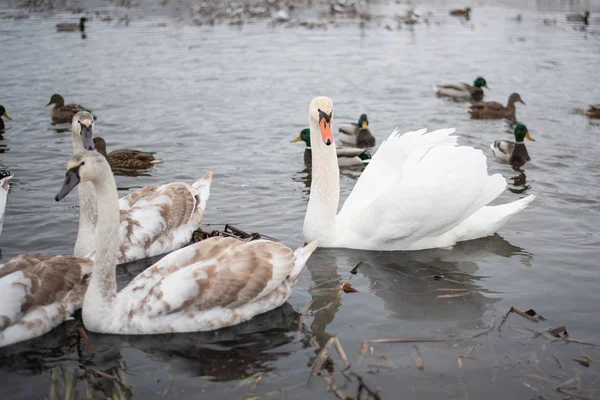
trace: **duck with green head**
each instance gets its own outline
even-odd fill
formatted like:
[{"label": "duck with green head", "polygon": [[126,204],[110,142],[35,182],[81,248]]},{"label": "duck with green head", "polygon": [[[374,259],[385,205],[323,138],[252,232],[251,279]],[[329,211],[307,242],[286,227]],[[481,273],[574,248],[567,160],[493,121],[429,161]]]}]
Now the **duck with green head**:
[{"label": "duck with green head", "polygon": [[61,23],[56,25],[56,27],[58,32],[72,32],[77,31],[84,32],[85,30],[85,23],[88,19],[85,17],[81,17],[79,23]]},{"label": "duck with green head", "polygon": [[348,123],[340,125],[339,130],[339,136],[340,140],[343,144],[359,148],[369,148],[375,146],[375,138],[371,133],[368,126],[369,122],[366,114],[361,114],[357,123]]},{"label": "duck with green head", "polygon": [[11,120],[11,119],[7,113],[5,107],[1,105],[0,106],[0,132],[4,131],[5,127],[5,125],[3,119],[4,118]]},{"label": "duck with green head", "polygon": [[525,105],[526,103],[523,101],[518,93],[512,93],[509,97],[507,106],[506,107],[499,103],[495,102],[481,102],[475,103],[467,109],[473,119],[500,119],[504,118],[514,120],[516,111],[515,103],[519,102]]},{"label": "duck with green head", "polygon": [[441,97],[449,97],[458,100],[465,100],[478,102],[482,100],[484,96],[483,88],[491,90],[488,86],[486,80],[482,77],[477,77],[472,85],[465,83],[461,83],[438,85],[434,86],[434,90],[437,95]]},{"label": "duck with green head", "polygon": [[514,131],[515,142],[503,140],[496,140],[490,146],[496,159],[500,162],[510,164],[514,170],[518,170],[527,162],[531,160],[524,142],[525,137],[532,142],[536,140],[530,135],[526,126],[522,124],[517,124]]},{"label": "duck with green head", "polygon": [[45,106],[55,105],[53,109],[51,114],[53,123],[71,123],[73,118],[77,113],[81,111],[91,112],[82,106],[77,104],[65,104],[64,98],[59,94],[53,94],[49,103]]},{"label": "duck with green head", "polygon": [[[370,162],[371,156],[365,149],[359,148],[336,148],[338,163],[338,167],[353,167],[366,165]],[[306,128],[301,131],[299,136],[291,142],[298,142],[303,141],[306,145],[304,156],[304,161],[307,166],[311,167],[312,161],[312,153],[310,139],[310,129]]]}]

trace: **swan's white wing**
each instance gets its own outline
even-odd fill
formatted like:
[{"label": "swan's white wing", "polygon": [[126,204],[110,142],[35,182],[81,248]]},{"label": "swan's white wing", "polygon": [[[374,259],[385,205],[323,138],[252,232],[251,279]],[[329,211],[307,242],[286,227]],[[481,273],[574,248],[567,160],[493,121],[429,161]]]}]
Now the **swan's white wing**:
[{"label": "swan's white wing", "polygon": [[375,244],[397,243],[405,238],[412,246],[422,238],[434,238],[450,231],[472,214],[490,202],[504,190],[506,182],[500,175],[488,176],[486,159],[481,151],[468,147],[455,147],[456,138],[450,135],[454,130],[435,131],[424,135],[422,130],[398,137],[394,135],[383,144],[384,152],[378,151],[360,179],[338,216],[338,235],[344,235],[347,241],[360,241],[369,241]]},{"label": "swan's white wing", "polygon": [[119,302],[126,302],[129,314],[135,317],[137,313],[147,319],[187,311],[205,311],[217,307],[232,309],[258,300],[280,286],[293,273],[295,257],[293,252],[283,244],[267,241],[260,241],[245,242],[231,238],[211,238],[171,253],[132,281],[119,295]]},{"label": "swan's white wing", "polygon": [[2,301],[0,301],[0,346],[6,345],[44,334],[67,319],[73,311],[81,307],[84,292],[87,285],[86,276],[91,273],[93,265],[92,260],[70,256],[57,256],[53,257],[41,254],[27,254],[19,256],[0,266],[0,290]]},{"label": "swan's white wing", "polygon": [[454,145],[458,139],[451,135],[456,129],[441,129],[426,134],[426,129],[399,134],[397,127],[381,145],[359,178],[354,188],[341,209],[338,218],[350,218],[361,210],[368,203],[394,187],[403,177],[403,167],[406,160],[412,152],[419,148],[445,144]]}]

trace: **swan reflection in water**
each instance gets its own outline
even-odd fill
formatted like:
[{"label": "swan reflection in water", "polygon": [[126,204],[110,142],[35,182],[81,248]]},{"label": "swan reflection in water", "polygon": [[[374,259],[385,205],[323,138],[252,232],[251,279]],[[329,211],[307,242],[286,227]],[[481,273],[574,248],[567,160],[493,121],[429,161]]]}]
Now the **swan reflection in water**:
[{"label": "swan reflection in water", "polygon": [[[482,320],[484,312],[491,310],[498,297],[483,286],[476,274],[480,262],[491,256],[513,257],[518,254],[526,264],[531,262],[531,254],[505,240],[498,235],[477,240],[459,243],[451,249],[438,249],[409,252],[377,252],[341,249],[318,249],[307,263],[313,283],[311,290],[312,304],[310,308],[313,316],[310,329],[321,346],[337,332],[328,332],[328,327],[336,317],[344,321],[353,320],[361,338],[388,337],[397,337],[401,329],[403,337],[437,335],[442,330],[451,336],[466,329],[473,329],[484,324]],[[350,275],[350,269],[359,262],[358,271],[349,281],[359,294],[340,294],[339,288]],[[398,320],[411,323],[399,325]]]}]

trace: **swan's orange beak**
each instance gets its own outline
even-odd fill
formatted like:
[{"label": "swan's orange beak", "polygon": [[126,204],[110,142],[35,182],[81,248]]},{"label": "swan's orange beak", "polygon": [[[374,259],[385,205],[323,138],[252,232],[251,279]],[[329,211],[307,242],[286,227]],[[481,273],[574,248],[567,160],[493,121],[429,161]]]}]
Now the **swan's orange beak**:
[{"label": "swan's orange beak", "polygon": [[328,146],[332,144],[334,141],[331,125],[332,125],[331,120],[331,114],[330,114],[327,119],[327,116],[322,115],[319,121],[320,128],[323,142]]}]

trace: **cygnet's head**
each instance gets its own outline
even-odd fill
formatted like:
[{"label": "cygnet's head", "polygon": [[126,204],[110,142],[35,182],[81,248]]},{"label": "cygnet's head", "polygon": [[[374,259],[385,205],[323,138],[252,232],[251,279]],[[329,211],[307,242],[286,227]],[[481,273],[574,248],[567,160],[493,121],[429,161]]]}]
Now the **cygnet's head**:
[{"label": "cygnet's head", "polygon": [[111,170],[107,163],[105,157],[98,153],[93,151],[83,151],[74,155],[68,163],[66,169],[66,175],[62,187],[59,192],[55,197],[56,202],[60,200],[73,190],[80,182],[93,181],[98,177],[102,175],[106,169]]},{"label": "cygnet's head", "polygon": [[94,130],[94,118],[92,114],[86,111],[81,111],[74,115],[72,122],[72,131],[75,136],[80,138],[83,144],[84,150],[95,150],[93,138]]}]

